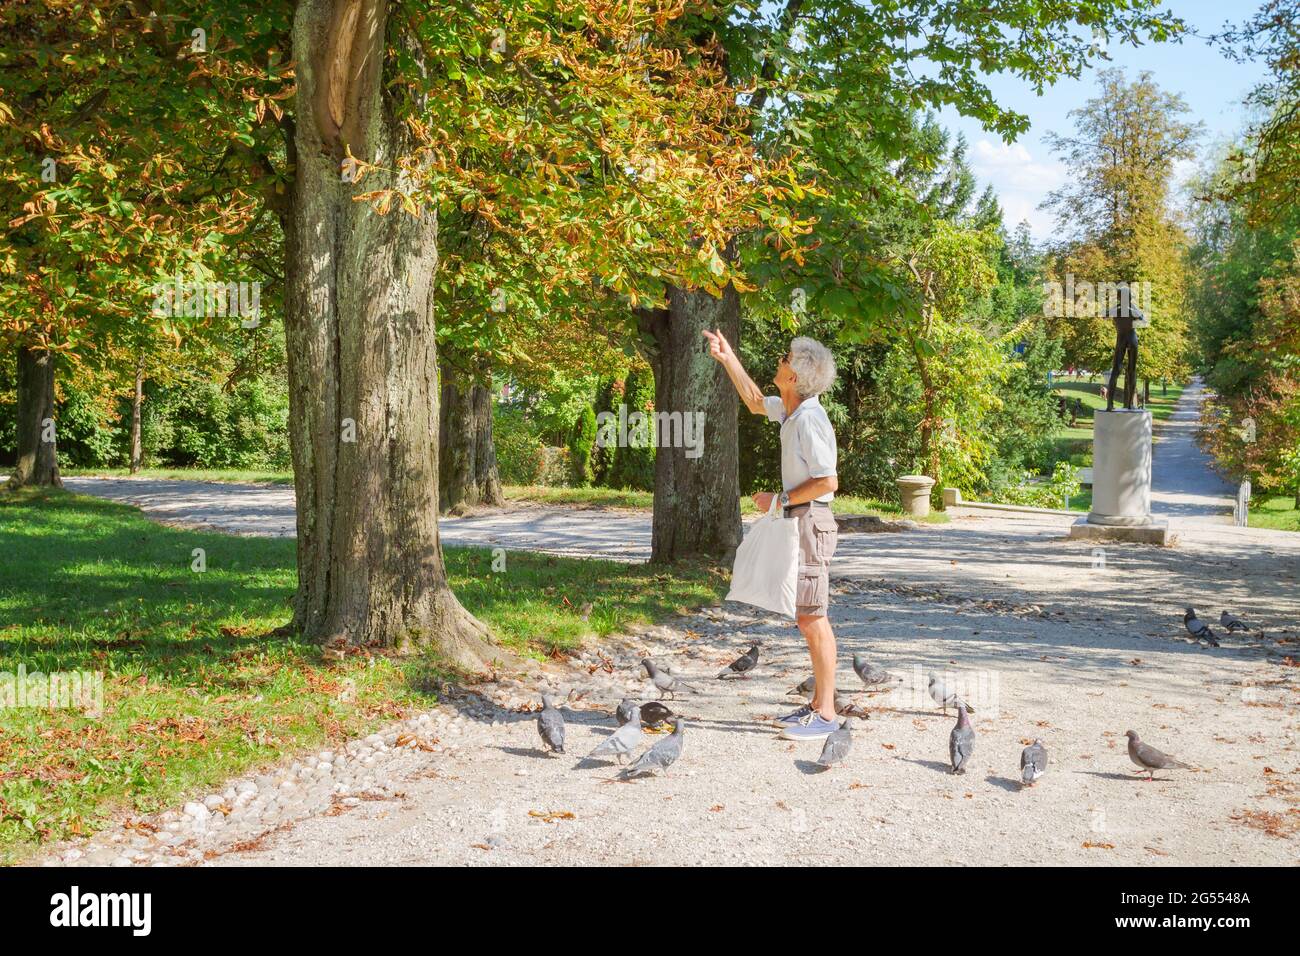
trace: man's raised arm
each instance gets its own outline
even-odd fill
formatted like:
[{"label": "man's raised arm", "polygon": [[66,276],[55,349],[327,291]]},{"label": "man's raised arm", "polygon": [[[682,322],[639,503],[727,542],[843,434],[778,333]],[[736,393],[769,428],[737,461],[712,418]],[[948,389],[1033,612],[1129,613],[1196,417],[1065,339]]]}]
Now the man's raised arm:
[{"label": "man's raised arm", "polygon": [[743,368],[738,358],[721,332],[704,330],[703,334],[710,343],[710,355],[723,366],[745,405],[753,414],[765,414],[764,397],[761,390]]}]

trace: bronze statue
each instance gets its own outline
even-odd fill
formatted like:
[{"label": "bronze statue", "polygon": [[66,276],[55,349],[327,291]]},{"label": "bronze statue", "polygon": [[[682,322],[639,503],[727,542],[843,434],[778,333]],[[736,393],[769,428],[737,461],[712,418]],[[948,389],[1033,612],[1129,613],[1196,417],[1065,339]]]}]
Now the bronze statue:
[{"label": "bronze statue", "polygon": [[1144,320],[1144,316],[1140,309],[1131,304],[1129,289],[1123,288],[1120,301],[1108,314],[1116,327],[1116,338],[1107,394],[1107,411],[1113,411],[1116,394],[1116,387],[1122,364],[1126,364],[1125,373],[1124,407],[1129,410],[1135,410],[1137,356],[1138,352],[1138,339],[1135,324]]}]

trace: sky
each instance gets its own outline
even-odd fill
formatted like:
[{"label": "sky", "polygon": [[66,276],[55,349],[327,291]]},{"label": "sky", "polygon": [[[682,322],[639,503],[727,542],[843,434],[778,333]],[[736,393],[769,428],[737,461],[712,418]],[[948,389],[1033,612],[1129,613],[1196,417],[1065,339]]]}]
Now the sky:
[{"label": "sky", "polygon": [[[1068,113],[1096,94],[1095,69],[1074,80],[1065,78],[1038,98],[1030,85],[1006,74],[992,77],[989,82],[996,101],[1028,116],[1032,126],[1013,143],[1004,143],[998,134],[986,132],[977,121],[960,116],[949,107],[940,113],[941,122],[953,132],[966,134],[971,165],[981,184],[992,184],[1001,202],[1008,231],[1028,219],[1035,240],[1042,242],[1053,237],[1054,225],[1052,214],[1037,207],[1050,191],[1063,183],[1067,172],[1043,141],[1045,131],[1067,134],[1073,130]],[[1188,36],[1179,44],[1150,44],[1135,48],[1112,41],[1106,49],[1112,60],[1097,67],[1122,67],[1131,77],[1149,69],[1156,83],[1166,91],[1180,93],[1191,111],[1183,118],[1202,121],[1206,127],[1199,146],[1202,158],[1216,145],[1233,138],[1244,124],[1243,98],[1267,73],[1261,63],[1236,64],[1197,36]],[[1191,31],[1204,37],[1220,31],[1226,19],[1242,22],[1257,8],[1255,1],[1171,0],[1167,7],[1187,22]],[[1174,175],[1180,182],[1198,165],[1185,163]]]}]

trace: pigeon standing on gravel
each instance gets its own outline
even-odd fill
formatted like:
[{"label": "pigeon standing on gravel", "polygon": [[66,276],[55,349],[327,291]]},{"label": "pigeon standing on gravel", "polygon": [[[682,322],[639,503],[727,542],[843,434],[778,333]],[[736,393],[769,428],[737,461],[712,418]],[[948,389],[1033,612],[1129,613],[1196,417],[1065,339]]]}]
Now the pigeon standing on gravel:
[{"label": "pigeon standing on gravel", "polygon": [[1021,754],[1020,763],[1023,785],[1032,786],[1046,771],[1048,763],[1048,755],[1040,739],[1035,739],[1030,746],[1025,747]]},{"label": "pigeon standing on gravel", "polygon": [[1128,739],[1128,753],[1132,762],[1140,768],[1148,773],[1148,780],[1154,779],[1154,769],[1193,769],[1189,766],[1178,761],[1161,751],[1142,742],[1136,732],[1129,730],[1125,734]]},{"label": "pigeon standing on gravel", "polygon": [[725,669],[717,675],[717,679],[731,679],[744,676],[757,665],[759,656],[759,643],[754,643],[745,654],[735,660]]},{"label": "pigeon standing on gravel", "polygon": [[852,726],[854,718],[850,716],[844,719],[839,728],[831,733],[826,739],[817,763],[824,768],[829,769],[834,765],[843,762],[851,749],[852,741]]},{"label": "pigeon standing on gravel", "polygon": [[643,737],[639,706],[634,706],[632,716],[629,722],[619,727],[615,732],[605,739],[589,754],[587,759],[606,756],[615,756],[620,764],[624,763],[626,758],[640,743]]},{"label": "pigeon standing on gravel", "polygon": [[681,717],[673,717],[673,733],[656,743],[623,772],[622,776],[629,777],[639,774],[660,771],[666,776],[668,768],[681,756],[686,724]]},{"label": "pigeon standing on gravel", "polygon": [[1197,640],[1204,640],[1214,647],[1220,646],[1216,636],[1212,629],[1197,617],[1194,607],[1187,607],[1184,617],[1185,629]]},{"label": "pigeon standing on gravel", "polygon": [[956,707],[958,714],[957,722],[950,734],[950,756],[953,774],[964,774],[966,765],[972,753],[975,736],[974,731],[968,716],[968,706],[963,702],[957,700]]},{"label": "pigeon standing on gravel", "polygon": [[676,690],[683,689],[694,692],[696,688],[674,676],[669,668],[659,668],[651,659],[646,658],[641,663],[649,678],[660,692],[660,700],[670,693],[675,700]]},{"label": "pigeon standing on gravel", "polygon": [[975,708],[959,698],[956,693],[946,682],[935,675],[930,675],[928,683],[928,690],[932,699],[943,708],[943,712],[946,716],[947,707],[951,706],[964,705],[967,711],[972,714],[976,712]]},{"label": "pigeon standing on gravel", "polygon": [[885,684],[893,683],[902,680],[884,669],[876,666],[867,661],[863,655],[856,652],[853,656],[853,669],[866,687],[873,688]]},{"label": "pigeon standing on gravel", "polygon": [[815,692],[815,677],[811,676],[789,690],[787,694],[791,696],[800,696],[810,702]]},{"label": "pigeon standing on gravel", "polygon": [[562,714],[555,706],[553,697],[543,694],[542,699],[543,708],[538,715],[537,722],[538,733],[544,743],[552,753],[564,754],[565,724]]},{"label": "pigeon standing on gravel", "polygon": [[632,718],[637,702],[629,698],[624,698],[618,705],[616,711],[616,716],[619,726],[627,724]]},{"label": "pigeon standing on gravel", "polygon": [[1228,633],[1235,633],[1238,631],[1249,632],[1253,629],[1243,621],[1226,610],[1222,610],[1220,618],[1220,623],[1226,629]]},{"label": "pigeon standing on gravel", "polygon": [[665,705],[656,701],[652,701],[641,704],[640,718],[643,727],[650,728],[658,727],[666,721],[672,720],[676,715]]}]

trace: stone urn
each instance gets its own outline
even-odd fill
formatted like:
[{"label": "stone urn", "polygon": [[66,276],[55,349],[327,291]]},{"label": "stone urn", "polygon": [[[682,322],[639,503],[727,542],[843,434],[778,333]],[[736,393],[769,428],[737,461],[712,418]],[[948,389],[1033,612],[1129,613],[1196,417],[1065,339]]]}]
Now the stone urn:
[{"label": "stone urn", "polygon": [[899,488],[901,505],[905,514],[918,517],[924,517],[930,513],[930,498],[932,489],[935,483],[934,479],[923,475],[906,475],[895,479]]}]

